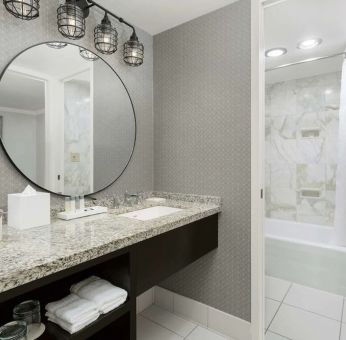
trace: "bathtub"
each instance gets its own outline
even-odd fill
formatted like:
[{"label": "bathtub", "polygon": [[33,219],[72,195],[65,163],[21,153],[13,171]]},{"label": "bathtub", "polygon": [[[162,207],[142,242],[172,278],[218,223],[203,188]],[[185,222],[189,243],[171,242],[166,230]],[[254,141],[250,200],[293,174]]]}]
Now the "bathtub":
[{"label": "bathtub", "polygon": [[333,241],[335,237],[333,227],[324,226],[273,219],[267,219],[265,222],[266,246],[265,252],[266,266],[266,274],[270,276],[281,278],[289,281],[346,296],[346,247],[334,246]]}]

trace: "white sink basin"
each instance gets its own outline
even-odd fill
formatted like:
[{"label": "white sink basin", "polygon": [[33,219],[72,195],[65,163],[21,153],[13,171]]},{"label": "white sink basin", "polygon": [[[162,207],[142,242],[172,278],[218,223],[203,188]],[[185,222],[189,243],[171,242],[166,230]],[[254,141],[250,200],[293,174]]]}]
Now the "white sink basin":
[{"label": "white sink basin", "polygon": [[163,206],[155,206],[157,207],[153,207],[139,210],[119,215],[119,216],[126,217],[142,221],[152,220],[153,219],[169,215],[184,210],[182,209]]}]

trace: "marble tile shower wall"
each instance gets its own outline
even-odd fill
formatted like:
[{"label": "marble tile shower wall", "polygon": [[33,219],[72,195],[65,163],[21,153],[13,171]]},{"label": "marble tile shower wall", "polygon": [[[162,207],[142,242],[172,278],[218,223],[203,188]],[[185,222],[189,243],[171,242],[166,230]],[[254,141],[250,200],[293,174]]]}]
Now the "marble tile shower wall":
[{"label": "marble tile shower wall", "polygon": [[338,122],[340,95],[341,72],[327,74],[306,78],[271,84],[266,85],[266,217],[324,225],[333,225],[335,205],[337,154]]}]

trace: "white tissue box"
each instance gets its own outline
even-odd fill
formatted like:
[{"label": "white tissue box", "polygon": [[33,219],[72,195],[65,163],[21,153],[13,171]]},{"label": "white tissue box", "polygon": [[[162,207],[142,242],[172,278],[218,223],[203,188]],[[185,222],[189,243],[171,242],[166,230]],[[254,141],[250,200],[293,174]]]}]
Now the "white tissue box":
[{"label": "white tissue box", "polygon": [[8,226],[19,229],[25,229],[42,226],[50,224],[50,194],[48,193],[36,192],[31,194],[25,194],[21,193],[8,195]]}]

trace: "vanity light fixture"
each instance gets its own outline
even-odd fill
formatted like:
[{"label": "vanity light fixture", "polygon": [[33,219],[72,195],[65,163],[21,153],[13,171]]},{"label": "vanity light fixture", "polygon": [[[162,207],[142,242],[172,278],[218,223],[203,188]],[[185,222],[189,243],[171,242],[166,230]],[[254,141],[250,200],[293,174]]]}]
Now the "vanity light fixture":
[{"label": "vanity light fixture", "polygon": [[83,5],[86,3],[81,0],[66,0],[65,4],[60,5],[57,10],[57,22],[59,31],[64,37],[75,40],[80,39],[85,36],[85,18],[88,13]]},{"label": "vanity light fixture", "polygon": [[13,15],[17,18],[19,18],[23,20],[31,20],[36,18],[39,17],[39,0],[3,0],[3,3],[7,11]]},{"label": "vanity light fixture", "polygon": [[311,49],[315,47],[316,47],[322,43],[322,39],[320,38],[312,38],[310,39],[304,40],[298,43],[297,48],[303,50]]},{"label": "vanity light fixture", "polygon": [[268,57],[278,57],[286,54],[287,53],[287,49],[285,48],[272,48],[274,49],[270,49],[265,52],[265,56]]},{"label": "vanity light fixture", "polygon": [[124,60],[127,65],[136,67],[141,65],[143,64],[144,56],[144,48],[143,44],[139,42],[138,38],[135,31],[134,31],[130,38],[124,45]]},{"label": "vanity light fixture", "polygon": [[[66,38],[74,40],[80,39],[85,36],[86,28],[86,19],[89,14],[89,9],[96,6],[106,14],[100,24],[95,27],[94,32],[94,38],[95,48],[100,52],[104,54],[111,54],[117,51],[118,35],[117,31],[112,25],[109,16],[114,18],[124,25],[128,26],[132,31],[130,39],[124,44],[123,55],[123,59],[126,64],[130,66],[139,66],[143,64],[144,58],[144,46],[139,40],[134,26],[120,17],[111,12],[93,0],[65,0],[65,3],[60,5],[57,10],[57,19],[58,31]],[[30,20],[39,16],[39,0],[2,0],[7,10],[16,17],[26,20]],[[56,43],[53,47],[53,43],[49,43],[48,46],[54,48],[62,48],[66,46]]]},{"label": "vanity light fixture", "polygon": [[89,61],[95,61],[99,59],[99,57],[97,55],[90,51],[86,49],[80,47],[79,50],[80,56],[86,60]]},{"label": "vanity light fixture", "polygon": [[116,30],[112,25],[108,17],[107,11],[105,13],[103,20],[102,18],[101,24],[97,25],[94,30],[94,40],[95,48],[100,52],[104,54],[113,54],[117,49],[118,38],[118,34]]},{"label": "vanity light fixture", "polygon": [[[143,64],[144,56],[144,48],[143,44],[139,42],[134,26],[129,23],[122,18],[109,11],[103,7],[92,0],[85,0],[90,4],[88,8],[95,6],[104,11],[105,15],[104,21],[107,17],[108,20],[107,14],[116,19],[121,23],[127,26],[132,29],[132,34],[130,38],[124,45],[123,57],[126,64],[130,66],[139,66]],[[102,47],[102,43],[98,46],[97,44],[98,42],[96,34],[97,32],[97,28],[95,28],[94,35],[95,44],[95,48],[99,50],[102,53],[106,53]],[[108,54],[116,52],[108,52]],[[99,49],[101,46],[101,50]]]},{"label": "vanity light fixture", "polygon": [[47,45],[47,46],[54,49],[61,49],[67,46],[67,43],[59,42],[50,42],[45,44]]}]

